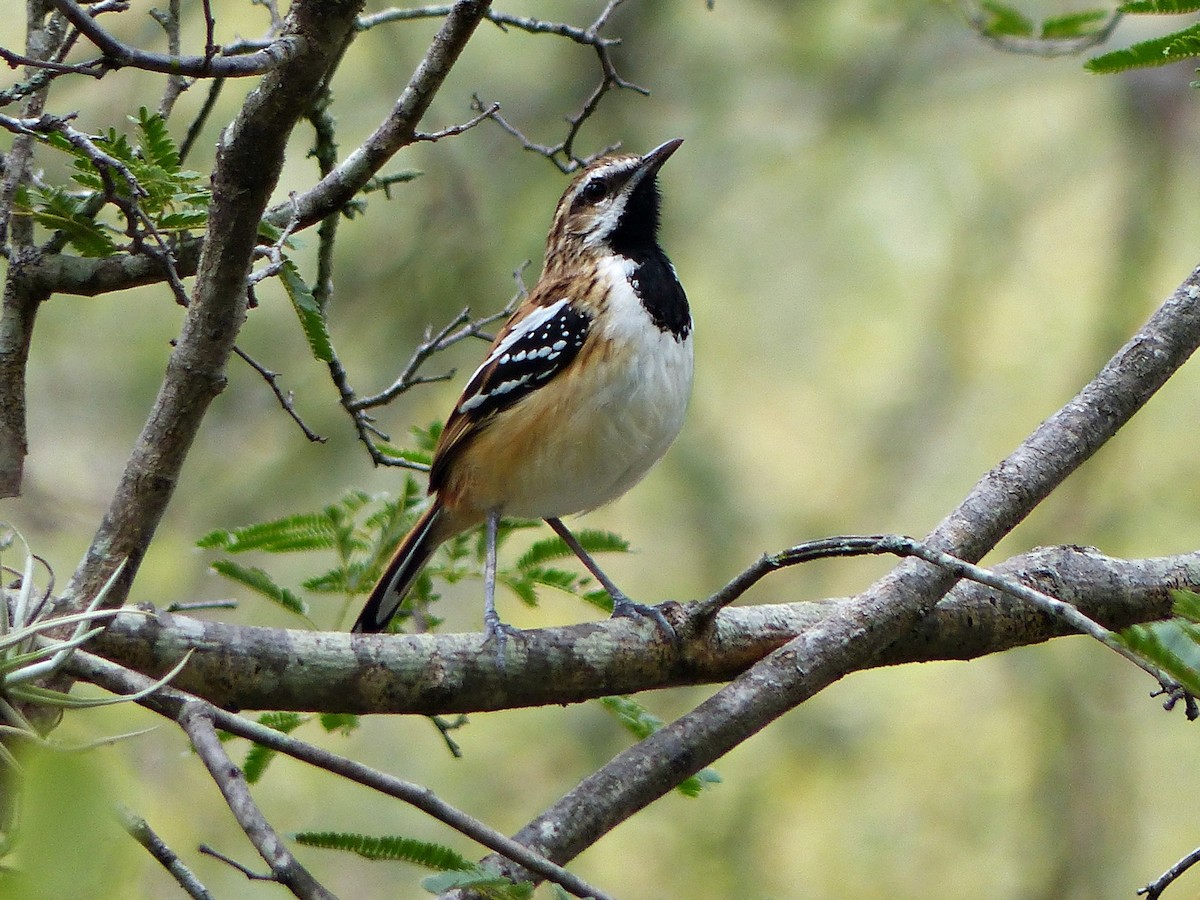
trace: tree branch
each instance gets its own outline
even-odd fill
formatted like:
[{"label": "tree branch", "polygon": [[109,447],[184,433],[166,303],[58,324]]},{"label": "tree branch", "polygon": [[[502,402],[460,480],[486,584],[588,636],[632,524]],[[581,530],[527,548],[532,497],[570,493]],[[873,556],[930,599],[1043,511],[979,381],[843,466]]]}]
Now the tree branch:
[{"label": "tree branch", "polygon": [[334,895],[325,888],[300,864],[265,818],[251,796],[245,778],[226,753],[203,703],[182,704],[176,719],[187,734],[194,748],[215,782],[242,829],[270,868],[275,881],[289,889],[296,897],[320,900],[335,900]]},{"label": "tree branch", "polygon": [[128,566],[106,603],[122,602],[176,485],[183,463],[212,399],[224,388],[226,363],[245,317],[247,278],[261,218],[283,162],[287,139],[297,119],[303,114],[349,29],[358,8],[357,0],[300,0],[291,9],[285,34],[306,35],[301,51],[267,75],[249,98],[221,141],[212,179],[213,188],[207,234],[191,303],[152,411],[138,439],[99,530],[67,589],[68,597],[90,596],[107,578],[118,560],[128,557]]},{"label": "tree branch", "polygon": [[144,819],[123,806],[118,806],[117,815],[124,829],[157,860],[187,894],[195,900],[214,900],[213,896],[191,870],[180,860],[178,856],[154,831]]},{"label": "tree branch", "polygon": [[[708,765],[779,717],[852,671],[874,664],[898,635],[908,634],[952,587],[956,576],[927,562],[905,561],[866,591],[846,603],[820,625],[806,631],[753,666],[698,707],[611,760],[520,831],[515,837],[559,863],[569,860],[621,822]],[[930,547],[975,563],[1067,477],[1111,438],[1194,352],[1200,341],[1200,270],[1195,270],[1140,330],[1078,395],[1043,423],[1013,453],[979,481],[961,504],[924,540]],[[515,881],[525,877],[519,870],[504,868]]]},{"label": "tree branch", "polygon": [[[607,896],[581,879],[447,803],[422,786],[392,776],[215,707],[174,688],[161,688],[137,701],[159,714],[184,724],[190,735],[197,730],[216,767],[214,779],[229,778],[228,769],[232,768],[235,774],[230,786],[236,793],[244,790],[245,783],[218,743],[216,749],[210,746],[215,737],[208,734],[213,726],[412,805],[460,833],[521,863],[578,896],[606,900]],[[142,676],[87,653],[79,652],[70,663],[75,675],[117,693],[130,695],[145,691],[149,681]],[[234,797],[237,802],[244,803],[248,798]]]},{"label": "tree branch", "polygon": [[110,34],[84,9],[72,0],[49,0],[58,11],[102,52],[104,65],[109,68],[129,67],[173,75],[203,78],[257,76],[271,72],[310,54],[312,49],[304,32],[288,31],[267,46],[253,53],[235,56],[217,56],[215,47],[210,44],[204,56],[177,56],[152,53],[125,45]]},{"label": "tree branch", "polygon": [[[95,652],[148,675],[162,674],[190,648],[194,657],[172,683],[226,708],[438,714],[577,702],[593,698],[675,686],[729,681],[797,636],[822,628],[855,603],[843,600],[728,608],[710,622],[701,607],[664,607],[685,642],[678,650],[661,641],[653,625],[621,618],[569,627],[525,631],[513,637],[514,656],[501,671],[492,653],[481,652],[483,635],[436,635],[357,636],[228,625],[169,615],[121,615],[89,646]],[[1200,588],[1200,553],[1146,560],[1121,560],[1078,547],[1049,547],[1011,558],[992,571],[1054,595],[1112,629],[1170,616],[1172,588]],[[960,583],[928,617],[907,631],[893,633],[894,642],[861,668],[943,659],[969,659],[1074,633],[1069,626],[1015,598],[974,583]]]},{"label": "tree branch", "polygon": [[[348,158],[308,191],[294,198],[302,228],[314,224],[329,214],[341,211],[394,154],[415,140],[417,126],[490,5],[490,0],[460,0],[450,8],[442,27],[387,118]],[[292,203],[278,205],[268,212],[268,218],[273,224],[283,225],[292,214]]]}]

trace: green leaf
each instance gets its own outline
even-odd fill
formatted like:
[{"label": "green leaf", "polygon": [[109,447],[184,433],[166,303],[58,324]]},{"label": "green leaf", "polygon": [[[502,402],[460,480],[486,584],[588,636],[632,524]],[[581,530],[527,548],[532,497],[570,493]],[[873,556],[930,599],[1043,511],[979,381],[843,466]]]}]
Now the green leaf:
[{"label": "green leaf", "polygon": [[[574,557],[574,553],[561,538],[556,536],[538,541],[529,548],[516,564],[518,569],[529,569],[549,560]],[[615,533],[601,530],[583,530],[574,534],[576,538],[587,552],[591,554],[606,552],[629,552],[629,542]]]},{"label": "green leaf", "polygon": [[213,569],[226,577],[238,582],[264,596],[286,609],[306,617],[308,613],[307,605],[289,589],[279,586],[268,573],[258,567],[246,567],[229,560],[216,560],[210,565]]},{"label": "green leaf", "polygon": [[1136,625],[1122,631],[1119,636],[1127,647],[1165,672],[1195,696],[1200,696],[1200,627],[1181,619],[1174,619],[1167,622],[1152,623],[1147,625]]},{"label": "green leaf", "polygon": [[88,198],[75,196],[56,186],[43,189],[31,189],[25,194],[30,214],[37,223],[54,231],[61,232],[71,246],[85,257],[103,257],[112,255],[118,252],[109,229],[95,220],[94,216],[87,212]]},{"label": "green leaf", "polygon": [[1085,68],[1095,73],[1110,74],[1136,68],[1158,66],[1198,55],[1195,38],[1200,36],[1200,25],[1194,25],[1187,29],[1161,37],[1137,43],[1129,47],[1092,58],[1085,63]]},{"label": "green leaf", "polygon": [[983,2],[980,7],[990,15],[985,27],[986,34],[997,36],[1032,37],[1034,33],[1034,24],[1029,18],[1015,8],[996,2]]},{"label": "green leaf", "polygon": [[430,893],[439,895],[456,888],[468,889],[488,900],[527,900],[533,896],[533,886],[531,882],[512,883],[493,872],[479,867],[469,872],[452,871],[423,879],[421,883],[423,888]]},{"label": "green leaf", "polygon": [[266,522],[253,524],[230,530],[215,530],[203,536],[196,545],[204,549],[221,549],[231,553],[237,553],[256,550],[274,553],[327,549],[333,546],[334,540],[333,531],[328,516],[322,513],[286,516]]},{"label": "green leaf", "polygon": [[1107,22],[1111,14],[1108,10],[1100,9],[1094,9],[1045,19],[1041,24],[1040,33],[1041,38],[1047,40],[1060,40],[1080,37],[1094,33],[1097,29],[1093,26]]},{"label": "green leaf", "polygon": [[1177,14],[1193,12],[1200,9],[1200,0],[1133,0],[1133,2],[1124,3],[1118,8],[1120,12],[1138,14]]},{"label": "green leaf", "polygon": [[[253,784],[260,781],[268,766],[277,754],[275,750],[254,742],[248,751],[242,767],[243,774],[249,784]],[[293,712],[269,712],[258,716],[258,723],[285,734],[292,732],[309,718]]]},{"label": "green leaf", "polygon": [[[622,725],[638,740],[643,740],[661,728],[663,724],[662,720],[648,711],[645,707],[631,698],[622,696],[607,696],[599,699],[600,704],[615,716]],[[696,797],[708,786],[722,782],[719,774],[713,769],[705,769],[683,780],[676,788],[679,793],[688,797]]]},{"label": "green leaf", "polygon": [[1186,590],[1172,590],[1171,595],[1173,602],[1173,614],[1194,623],[1200,623],[1200,593]]},{"label": "green leaf", "polygon": [[324,314],[312,292],[300,275],[298,267],[290,260],[285,260],[279,272],[279,276],[291,300],[315,359],[322,362],[330,362],[333,358],[333,352]]},{"label": "green leaf", "polygon": [[360,716],[349,714],[324,713],[319,715],[320,723],[327,733],[337,732],[346,737],[360,726]]},{"label": "green leaf", "polygon": [[476,864],[450,848],[435,843],[399,836],[372,837],[360,834],[341,832],[302,832],[293,836],[297,843],[307,846],[351,852],[369,860],[383,860],[404,861],[438,871],[456,870],[473,871],[479,868]]},{"label": "green leaf", "polygon": [[175,173],[180,170],[180,159],[177,148],[168,131],[165,120],[159,114],[151,114],[144,106],[139,108],[138,117],[129,117],[138,127],[141,155],[146,162],[159,167],[168,172]]}]

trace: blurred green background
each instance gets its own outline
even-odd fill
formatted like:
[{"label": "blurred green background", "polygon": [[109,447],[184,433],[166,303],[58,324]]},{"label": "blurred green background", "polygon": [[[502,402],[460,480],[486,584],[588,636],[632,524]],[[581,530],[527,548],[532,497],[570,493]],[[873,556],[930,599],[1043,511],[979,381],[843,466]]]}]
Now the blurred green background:
[{"label": "blurred green background", "polygon": [[[953,6],[922,2],[720,3],[628,3],[612,19],[621,74],[653,91],[611,95],[580,137],[584,153],[618,140],[635,152],[680,135],[687,143],[663,171],[664,243],[694,304],[698,356],[695,399],[682,437],[660,467],[628,497],[583,521],[630,537],[637,552],[605,563],[615,580],[641,601],[703,597],[762,552],[831,533],[927,532],[980,476],[1090,377],[1200,259],[1197,148],[1200,102],[1185,66],[1114,78],[1086,74],[1079,57],[1051,60],[1000,53],[972,35]],[[723,782],[694,801],[669,795],[584,853],[572,868],[622,898],[1126,898],[1198,843],[1196,728],[1147,697],[1150,681],[1100,646],[1078,637],[967,664],[935,664],[853,675],[719,761]],[[390,384],[426,324],[500,308],[513,292],[512,270],[529,257],[534,278],[563,176],[488,123],[458,138],[406,150],[391,165],[425,173],[341,227],[331,331],[356,387],[366,393]],[[395,490],[401,474],[371,469],[320,365],[311,361],[282,291],[264,284],[240,345],[283,376],[303,416],[329,443],[308,444],[252,371],[233,360],[229,389],[215,402],[132,598],[157,604],[237,595],[193,545],[204,532],[321,506],[349,487]],[[181,317],[166,288],[154,287],[112,297],[53,299],[39,318],[30,371],[30,453],[25,495],[0,507],[65,580],[88,543],[155,391]],[[108,816],[111,797],[141,813],[221,897],[279,896],[193,850],[202,841],[257,867],[256,858],[178,731],[164,725],[148,737],[32,766],[23,867],[45,876],[39,897],[171,896],[173,884]],[[598,705],[478,715],[457,736],[467,755],[454,761],[426,721],[375,716],[350,740],[298,733],[432,789],[510,833],[628,743]],[[1090,544],[1118,556],[1157,556],[1200,547],[1200,482],[1193,476],[1200,376],[1192,365],[1004,544],[993,560],[1048,542]],[[592,52],[567,41],[482,26],[425,121],[430,130],[468,118],[471,92],[493,101],[534,140],[553,143],[598,76]],[[479,852],[412,810],[281,759],[255,794],[281,831],[340,829],[422,836]],[[341,154],[353,149],[391,107],[437,24],[383,26],[359,37],[334,85]],[[156,105],[162,79],[128,71],[60,85],[50,108],[79,111],[81,128],[120,127],[132,104]],[[422,897],[417,869],[301,849],[301,859],[341,897]],[[826,562],[770,577],[744,602],[781,602],[853,594],[889,565],[880,560]],[[483,346],[461,346],[432,365],[459,368],[457,381],[418,391],[382,412],[380,425],[397,437],[444,414]],[[113,709],[69,715],[55,737],[71,743],[158,723],[148,712]],[[531,611],[502,596],[502,614],[521,626],[564,624],[592,613],[555,596]],[[278,198],[312,184],[311,130],[299,126]],[[223,36],[261,34],[266,13],[228,0],[216,8]],[[471,582],[442,608],[449,629],[478,629],[481,591]],[[597,3],[503,5],[503,10],[586,24]],[[689,709],[711,690],[675,690],[642,698],[666,719]],[[246,597],[229,621],[299,626]],[[157,40],[145,3],[122,17],[129,40]],[[250,83],[228,83],[212,122],[227,122]],[[178,137],[202,100],[199,88],[183,96],[172,122]],[[318,568],[308,560],[269,560],[291,584]],[[1126,22],[1113,45],[1148,36],[1160,22]],[[205,170],[218,134],[212,126],[190,163]],[[1190,875],[1169,896],[1197,896],[1200,875]],[[15,15],[0,27],[6,46],[19,46]],[[333,628],[338,609],[315,606],[317,624]],[[303,235],[301,257],[311,267],[316,235]]]}]

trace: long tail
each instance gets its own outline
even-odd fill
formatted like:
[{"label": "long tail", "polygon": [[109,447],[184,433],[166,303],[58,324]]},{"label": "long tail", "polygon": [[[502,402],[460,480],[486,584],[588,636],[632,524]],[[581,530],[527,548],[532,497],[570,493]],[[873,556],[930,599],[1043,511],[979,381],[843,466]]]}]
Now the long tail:
[{"label": "long tail", "polygon": [[436,498],[401,542],[352,628],[355,633],[377,633],[385,629],[417,577],[435,550],[448,535],[436,526],[443,513],[443,506]]}]

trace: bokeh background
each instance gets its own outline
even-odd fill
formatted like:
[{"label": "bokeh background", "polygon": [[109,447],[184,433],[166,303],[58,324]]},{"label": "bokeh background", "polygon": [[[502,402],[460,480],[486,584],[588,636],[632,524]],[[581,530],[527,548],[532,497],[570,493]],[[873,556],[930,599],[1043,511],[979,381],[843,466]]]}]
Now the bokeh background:
[{"label": "bokeh background", "polygon": [[[1187,66],[1113,78],[1086,74],[1080,57],[1052,60],[1002,53],[973,36],[954,5],[920,2],[693,3],[628,3],[612,19],[621,74],[653,91],[610,95],[580,137],[585,152],[617,140],[637,151],[679,135],[687,141],[663,172],[664,242],[692,299],[697,328],[697,389],[684,433],[663,464],[631,495],[585,520],[630,537],[637,552],[605,562],[614,579],[641,600],[703,597],[762,552],[831,533],[927,532],[988,468],[1086,381],[1200,259],[1197,159],[1200,101]],[[864,898],[1126,898],[1198,843],[1196,726],[1161,710],[1145,677],[1097,645],[1078,637],[985,659],[854,674],[719,761],[722,782],[696,800],[668,795],[576,860],[578,873],[624,898]],[[534,278],[563,176],[488,122],[459,138],[405,150],[389,168],[424,172],[341,227],[331,331],[356,386],[365,393],[388,385],[424,329],[469,305],[478,313],[500,308],[514,291],[510,272],[528,258]],[[254,373],[234,360],[228,390],[215,402],[133,596],[153,603],[241,596],[231,621],[300,626],[210,573],[195,540],[207,531],[319,507],[350,487],[394,491],[401,474],[371,468],[278,288],[263,286],[240,345],[283,376],[305,418],[329,442],[308,444]],[[30,453],[25,495],[0,507],[65,580],[89,541],[160,379],[181,314],[163,286],[95,299],[56,297],[40,314],[30,369]],[[118,799],[146,818],[221,897],[275,897],[279,893],[193,851],[203,841],[256,867],[258,862],[179,732],[162,725],[153,733],[81,755],[47,757],[32,764],[22,865],[40,876],[39,897],[172,897],[175,886],[114,824],[107,807]],[[466,757],[455,761],[426,721],[374,716],[350,739],[297,733],[416,782],[511,833],[629,741],[597,705],[478,715],[457,735]],[[1003,543],[993,560],[1045,543],[1080,543],[1130,558],[1188,551],[1200,545],[1200,484],[1194,476],[1200,374],[1187,366],[1130,426]],[[482,26],[425,122],[430,130],[468,118],[474,91],[540,142],[553,142],[598,77],[592,52],[563,40]],[[280,759],[255,794],[281,831],[340,829],[419,836],[478,851],[412,810]],[[343,155],[371,131],[397,97],[437,24],[382,26],[361,36],[333,86]],[[81,128],[121,127],[132,104],[156,105],[162,80],[130,71],[60,87],[51,108],[79,110]],[[423,897],[416,868],[302,849],[302,860],[341,897]],[[772,576],[743,602],[782,602],[853,594],[887,566],[883,561],[832,561]],[[54,738],[71,744],[159,724],[148,712],[111,709],[70,714]],[[457,383],[419,390],[382,412],[381,425],[397,437],[446,413]],[[549,596],[537,611],[502,597],[504,615],[521,625],[561,624],[591,615],[571,600]],[[218,134],[250,84],[228,83],[191,165],[205,170]],[[312,183],[311,131],[299,126],[278,198]],[[262,33],[266,12],[227,0],[215,6],[224,37]],[[479,585],[467,583],[443,604],[448,628],[479,628]],[[504,4],[503,10],[586,24],[598,3]],[[690,709],[712,689],[659,692],[642,699],[666,719]],[[128,40],[158,40],[144,3],[120,18]],[[274,573],[293,584],[317,569],[311,560],[270,560]],[[459,346],[432,365],[470,371],[483,346]],[[1125,22],[1116,45],[1167,30],[1162,22]],[[173,121],[178,136],[202,100],[198,89],[181,99]],[[341,608],[314,598],[313,619],[334,628]],[[16,14],[0,26],[7,47],[20,42]],[[1171,895],[1196,896],[1200,876],[1193,873]],[[316,235],[303,236],[299,257],[310,266]],[[1035,17],[1079,8],[1035,6]],[[195,37],[200,5],[187,5]]]}]

